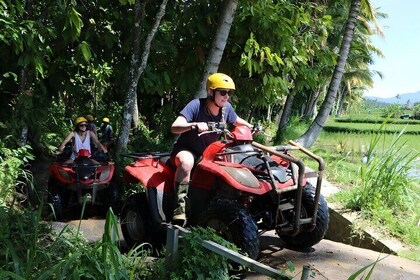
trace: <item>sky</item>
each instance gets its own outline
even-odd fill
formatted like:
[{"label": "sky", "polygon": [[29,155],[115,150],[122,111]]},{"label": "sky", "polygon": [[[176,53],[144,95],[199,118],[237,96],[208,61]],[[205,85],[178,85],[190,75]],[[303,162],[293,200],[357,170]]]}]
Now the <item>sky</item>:
[{"label": "sky", "polygon": [[365,93],[365,96],[387,97],[394,97],[398,94],[411,93],[420,91],[420,0],[370,0],[374,7],[379,7],[382,12],[388,14],[388,18],[379,20],[384,32],[384,39],[374,35],[373,44],[383,52],[385,58],[374,57],[375,63],[369,69],[382,72],[383,76],[382,81],[376,74],[374,80],[374,87]]}]

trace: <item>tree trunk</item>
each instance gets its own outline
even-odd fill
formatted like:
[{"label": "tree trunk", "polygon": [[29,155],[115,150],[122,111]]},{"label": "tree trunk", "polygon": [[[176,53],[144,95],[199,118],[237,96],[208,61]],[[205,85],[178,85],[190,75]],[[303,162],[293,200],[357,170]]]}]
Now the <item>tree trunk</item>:
[{"label": "tree trunk", "polygon": [[280,120],[278,126],[275,139],[279,140],[282,139],[281,136],[282,132],[283,133],[289,122],[289,118],[290,116],[293,103],[295,95],[295,92],[293,91],[287,96],[286,101],[283,108]]},{"label": "tree trunk", "polygon": [[282,131],[286,128],[289,122],[289,118],[291,113],[293,103],[295,95],[295,92],[292,92],[287,96],[285,104],[283,109],[281,118],[279,124],[279,130]]},{"label": "tree trunk", "polygon": [[311,92],[308,98],[308,100],[305,106],[303,114],[302,113],[303,118],[310,119],[312,119],[314,115],[316,103],[318,99],[320,91],[318,90]]},{"label": "tree trunk", "polygon": [[137,92],[134,96],[133,116],[132,119],[133,123],[133,127],[135,130],[138,129],[139,125],[139,108],[138,103]]},{"label": "tree trunk", "polygon": [[[34,75],[30,65],[24,65],[20,73],[19,87],[21,95],[25,95],[25,98],[22,98],[22,100],[27,98],[32,100],[33,92],[31,85],[33,81]],[[27,110],[24,106],[22,111],[25,113],[20,114],[23,118],[23,126],[21,129],[21,145],[26,145],[28,140],[28,131],[32,129],[32,125]],[[33,0],[26,1],[24,19],[28,20],[32,17],[33,7]],[[22,106],[22,104],[19,105]]]},{"label": "tree trunk", "polygon": [[336,111],[336,116],[340,116],[343,106],[344,103],[346,98],[346,92],[344,88],[339,92],[339,96],[337,100]]},{"label": "tree trunk", "polygon": [[303,135],[295,140],[304,146],[309,147],[313,145],[320,133],[333,107],[336,96],[343,74],[353,36],[361,6],[361,0],[352,0],[351,5],[343,39],[341,45],[337,64],[336,64],[326,97],[325,98],[319,112],[309,128]]},{"label": "tree trunk", "polygon": [[217,72],[227,41],[230,31],[234,16],[239,0],[226,0],[224,5],[221,10],[221,13],[219,18],[217,30],[212,42],[212,45],[207,59],[201,79],[199,86],[195,95],[198,98],[207,97],[206,88],[206,84],[208,76],[213,73]]},{"label": "tree trunk", "polygon": [[[138,81],[146,66],[150,51],[151,43],[158,29],[162,18],[163,18],[168,0],[163,0],[159,8],[159,10],[156,16],[154,24],[148,35],[144,44],[142,56],[139,59],[140,47],[140,36],[135,33],[133,44],[133,54],[130,63],[128,87],[124,107],[124,113],[120,131],[119,140],[117,144],[117,155],[118,155],[126,151],[133,114],[133,109],[135,105]],[[136,18],[135,31],[140,32],[141,24],[140,25],[141,15],[141,6],[140,1],[136,1],[135,8]]]},{"label": "tree trunk", "polygon": [[272,112],[273,109],[271,104],[269,104],[267,109],[267,113],[266,120],[267,122],[271,122]]}]

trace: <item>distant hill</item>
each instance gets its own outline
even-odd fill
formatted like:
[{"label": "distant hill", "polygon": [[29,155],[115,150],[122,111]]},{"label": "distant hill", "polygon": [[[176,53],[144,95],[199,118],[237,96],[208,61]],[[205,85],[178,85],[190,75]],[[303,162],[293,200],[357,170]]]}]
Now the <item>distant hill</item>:
[{"label": "distant hill", "polygon": [[364,98],[369,100],[376,101],[379,103],[394,104],[400,104],[405,105],[409,100],[411,104],[417,103],[415,102],[420,102],[420,91],[414,93],[399,94],[399,98],[395,97],[388,98],[384,98],[372,96],[365,96]]}]

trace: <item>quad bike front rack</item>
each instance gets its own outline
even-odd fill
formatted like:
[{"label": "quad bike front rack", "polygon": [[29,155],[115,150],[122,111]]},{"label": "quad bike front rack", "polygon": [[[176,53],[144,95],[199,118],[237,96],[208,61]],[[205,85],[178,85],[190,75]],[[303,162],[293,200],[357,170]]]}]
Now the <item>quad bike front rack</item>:
[{"label": "quad bike front rack", "polygon": [[[294,208],[294,216],[293,231],[289,234],[292,236],[296,236],[300,231],[301,224],[310,224],[311,226],[308,230],[309,232],[315,229],[318,209],[318,204],[320,197],[323,173],[325,168],[325,164],[322,158],[316,155],[298,143],[290,140],[289,143],[292,146],[266,146],[256,142],[252,142],[252,145],[257,148],[270,154],[273,154],[294,164],[298,167],[297,187]],[[314,205],[314,212],[311,218],[300,218],[301,213],[302,195],[304,186],[305,166],[302,161],[286,153],[289,150],[298,150],[318,162],[318,170],[315,175],[317,178]],[[274,182],[273,187],[274,189]]]}]

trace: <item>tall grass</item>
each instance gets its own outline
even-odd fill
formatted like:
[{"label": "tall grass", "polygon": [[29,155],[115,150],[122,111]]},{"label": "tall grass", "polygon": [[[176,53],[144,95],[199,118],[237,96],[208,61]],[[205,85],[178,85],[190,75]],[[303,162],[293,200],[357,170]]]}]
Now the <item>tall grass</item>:
[{"label": "tall grass", "polygon": [[67,225],[59,232],[46,222],[41,221],[41,209],[34,211],[18,211],[12,208],[6,209],[0,209],[0,221],[2,225],[0,236],[0,242],[3,246],[0,250],[0,279],[97,279],[149,279],[152,274],[152,267],[146,263],[147,251],[133,250],[125,254],[120,251],[118,245],[119,240],[117,219],[111,209],[108,211],[102,240],[90,245],[80,233],[80,229],[75,229]]},{"label": "tall grass", "polygon": [[[386,227],[390,233],[403,238],[408,242],[416,246],[420,245],[420,234],[417,227],[420,220],[420,211],[417,206],[420,200],[419,193],[419,186],[410,174],[415,159],[419,156],[419,152],[405,148],[406,143],[401,141],[403,131],[395,135],[389,145],[384,139],[384,135],[380,133],[373,135],[366,152],[366,164],[361,165],[359,171],[360,181],[359,186],[350,190],[350,197],[344,202],[346,207],[360,212],[381,227]],[[383,129],[385,122],[379,129]]]},{"label": "tall grass", "polygon": [[8,148],[4,142],[0,139],[0,205],[2,206],[9,205],[15,198],[17,188],[30,185],[32,180],[32,177],[30,173],[23,168],[28,162],[29,159],[33,159],[30,146],[24,146],[14,149]]},{"label": "tall grass", "polygon": [[412,181],[408,175],[414,160],[419,156],[418,152],[404,150],[405,143],[400,143],[402,132],[396,135],[389,146],[381,145],[382,134],[375,134],[372,139],[368,147],[366,155],[366,163],[360,167],[361,187],[355,190],[354,197],[349,203],[349,207],[370,210],[379,206],[395,209],[409,209],[413,202],[412,198],[417,196],[417,194],[413,194],[411,186]]}]

